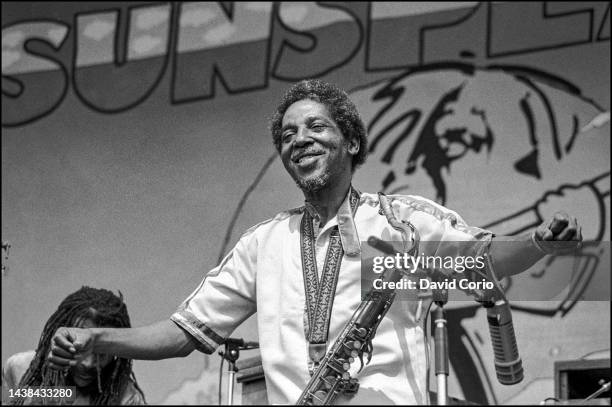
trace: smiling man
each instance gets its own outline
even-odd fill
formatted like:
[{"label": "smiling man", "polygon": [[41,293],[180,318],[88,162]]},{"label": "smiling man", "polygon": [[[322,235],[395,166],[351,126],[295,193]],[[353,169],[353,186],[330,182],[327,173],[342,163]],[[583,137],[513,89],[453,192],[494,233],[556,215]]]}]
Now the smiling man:
[{"label": "smiling man", "polygon": [[[330,183],[334,181],[342,181],[346,184],[350,180],[351,166],[345,165],[359,149],[358,139],[347,140],[327,111],[326,107],[320,103],[310,100],[301,100],[291,105],[283,116],[281,133],[280,152],[282,160],[287,170],[302,190],[309,195],[313,194],[330,187]],[[349,185],[338,185],[346,190]],[[312,143],[313,139],[317,140],[317,146]]]},{"label": "smiling man", "polygon": [[[50,361],[59,368],[72,365],[80,357],[97,351],[137,359],[157,359],[187,355],[195,349],[208,353],[214,352],[244,320],[256,312],[261,355],[269,402],[289,404],[296,402],[322,359],[360,304],[362,253],[361,241],[373,236],[390,241],[400,241],[402,236],[390,225],[390,216],[413,226],[423,242],[439,242],[431,254],[462,256],[491,256],[497,277],[518,273],[554,249],[544,245],[543,241],[559,242],[561,247],[576,246],[582,238],[575,219],[559,212],[531,233],[515,237],[497,238],[489,231],[466,225],[458,214],[426,198],[410,195],[389,195],[390,207],[383,209],[379,195],[357,191],[352,184],[353,173],[366,159],[367,145],[365,127],[354,105],[346,93],[335,86],[318,80],[305,80],[296,84],[285,94],[272,119],[271,128],[274,144],[286,169],[304,194],[305,205],[285,211],[249,229],[217,267],[210,271],[201,283],[169,319],[146,327],[127,329],[94,328],[90,329],[60,328],[55,336]],[[379,325],[372,343],[372,359],[356,377],[360,385],[358,392],[341,396],[337,403],[366,404],[424,404],[429,402],[427,387],[427,351],[423,310],[428,306],[421,300],[395,301]],[[506,247],[498,242],[512,240],[515,244]]]},{"label": "smiling man", "polygon": [[[308,203],[319,206],[316,214],[320,223],[325,225],[328,215],[328,208],[332,209],[340,205],[350,187],[352,174],[356,167],[365,161],[366,141],[364,128],[354,106],[345,101],[340,100],[339,95],[335,95],[338,100],[330,100],[330,105],[344,112],[343,120],[338,124],[329,110],[336,112],[319,101],[315,94],[310,95],[305,91],[304,94],[296,94],[286,98],[273,119],[272,128],[274,142],[286,169],[303,192]],[[348,132],[353,136],[349,138],[343,135]],[[304,98],[293,103],[293,99]],[[344,130],[340,126],[349,127]]]}]

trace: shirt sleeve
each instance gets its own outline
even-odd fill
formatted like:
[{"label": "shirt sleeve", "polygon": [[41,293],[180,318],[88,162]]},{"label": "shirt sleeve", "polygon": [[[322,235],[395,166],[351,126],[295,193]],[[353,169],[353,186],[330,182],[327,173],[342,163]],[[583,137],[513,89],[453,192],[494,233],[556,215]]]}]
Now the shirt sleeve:
[{"label": "shirt sleeve", "polygon": [[[454,211],[425,198],[412,196],[396,196],[393,202],[394,209],[400,214],[402,220],[408,220],[417,226],[421,237],[419,254],[424,254],[442,259],[447,257],[456,258],[478,257],[483,258],[488,255],[490,245],[494,234],[488,230],[468,225],[459,214]],[[440,270],[448,274],[448,270]]]},{"label": "shirt sleeve", "polygon": [[222,261],[218,266],[210,271],[191,295],[185,300],[171,317],[174,322],[197,340],[199,350],[206,353],[213,353],[235,329],[239,325],[256,311],[256,275],[257,241],[255,233],[248,233],[243,236],[232,250]]}]

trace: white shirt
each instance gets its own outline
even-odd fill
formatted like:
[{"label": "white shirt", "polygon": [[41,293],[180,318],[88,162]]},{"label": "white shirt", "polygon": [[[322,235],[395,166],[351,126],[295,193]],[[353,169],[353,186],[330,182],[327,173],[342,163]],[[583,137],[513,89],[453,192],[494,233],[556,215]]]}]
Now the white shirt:
[{"label": "white shirt", "polygon": [[[308,362],[308,344],[304,330],[305,308],[306,303],[300,250],[300,222],[306,206],[279,214],[249,229],[218,267],[212,270],[172,316],[172,320],[196,338],[203,352],[212,353],[243,321],[256,312],[261,356],[269,402],[275,404],[294,404],[309,381]],[[417,318],[417,301],[400,301],[396,300],[379,326],[373,342],[373,358],[358,375],[360,386],[356,395],[350,399],[339,397],[337,404],[425,404],[430,401],[426,390],[427,364],[423,316]],[[361,244],[371,235],[387,241],[402,241],[400,233],[393,229],[381,213],[377,194],[362,193],[354,219],[346,198],[337,215],[320,230],[317,239],[317,257],[326,250],[331,228],[338,224],[344,252],[337,284],[329,329],[328,348],[333,343],[361,301]],[[429,200],[418,196],[389,195],[397,219],[410,222],[419,230],[421,242],[472,242],[467,244],[446,246],[443,255],[451,253],[475,256],[486,254],[493,234],[485,230],[468,226],[456,213]]]}]

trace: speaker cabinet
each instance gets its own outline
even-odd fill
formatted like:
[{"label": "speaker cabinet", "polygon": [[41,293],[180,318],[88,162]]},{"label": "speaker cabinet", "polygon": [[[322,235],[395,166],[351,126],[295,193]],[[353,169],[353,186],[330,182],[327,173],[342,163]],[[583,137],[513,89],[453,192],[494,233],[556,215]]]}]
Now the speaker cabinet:
[{"label": "speaker cabinet", "polygon": [[608,383],[608,389],[593,397],[584,404],[593,404],[610,405],[610,394],[609,385],[611,378],[610,359],[586,359],[584,360],[556,361],[554,364],[555,376],[555,395],[558,400],[564,404],[579,404],[602,388],[604,384]]}]

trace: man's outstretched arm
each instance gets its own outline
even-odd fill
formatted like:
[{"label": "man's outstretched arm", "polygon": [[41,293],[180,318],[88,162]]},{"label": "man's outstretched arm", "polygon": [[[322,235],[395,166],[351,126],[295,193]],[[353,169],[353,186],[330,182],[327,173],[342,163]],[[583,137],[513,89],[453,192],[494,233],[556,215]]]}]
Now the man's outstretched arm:
[{"label": "man's outstretched arm", "polygon": [[520,273],[526,270],[547,254],[564,254],[574,252],[582,240],[581,228],[576,219],[563,212],[558,212],[548,221],[544,222],[533,232],[516,236],[507,236],[497,237],[492,240],[489,254],[494,261],[496,277],[501,278]]},{"label": "man's outstretched arm", "polygon": [[196,341],[186,332],[170,320],[164,320],[147,326],[135,328],[91,328],[87,329],[62,327],[58,329],[53,338],[53,344],[48,358],[52,367],[62,369],[76,363],[76,359],[86,356],[91,353],[99,353],[110,354],[129,359],[154,360],[188,356],[196,347]]}]

